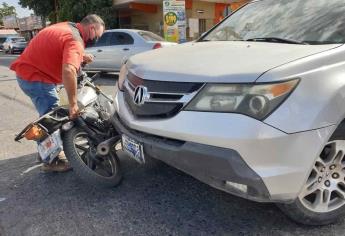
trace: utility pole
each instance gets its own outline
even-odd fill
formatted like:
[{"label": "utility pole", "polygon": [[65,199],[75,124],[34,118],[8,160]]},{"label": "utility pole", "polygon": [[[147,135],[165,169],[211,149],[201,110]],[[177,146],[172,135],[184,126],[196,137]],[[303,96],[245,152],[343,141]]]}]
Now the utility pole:
[{"label": "utility pole", "polygon": [[57,24],[58,20],[58,0],[54,0],[54,4],[55,16],[55,21]]}]

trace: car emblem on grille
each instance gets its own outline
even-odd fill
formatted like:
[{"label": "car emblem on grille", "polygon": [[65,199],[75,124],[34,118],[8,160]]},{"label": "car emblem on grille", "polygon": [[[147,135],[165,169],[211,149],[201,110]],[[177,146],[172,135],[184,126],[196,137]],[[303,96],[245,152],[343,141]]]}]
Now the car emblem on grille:
[{"label": "car emblem on grille", "polygon": [[133,99],[134,103],[138,106],[142,106],[145,102],[149,100],[150,96],[146,87],[142,86],[137,86],[135,90]]}]

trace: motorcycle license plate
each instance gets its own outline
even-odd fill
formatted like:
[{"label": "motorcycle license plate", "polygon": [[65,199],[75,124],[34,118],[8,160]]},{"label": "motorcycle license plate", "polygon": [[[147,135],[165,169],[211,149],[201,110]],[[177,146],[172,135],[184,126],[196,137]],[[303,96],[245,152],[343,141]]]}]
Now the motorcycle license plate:
[{"label": "motorcycle license plate", "polygon": [[125,135],[122,135],[122,147],[123,151],[127,153],[129,156],[130,157],[135,160],[141,164],[145,164],[145,160],[143,150],[143,145],[138,142],[137,141],[132,139]]},{"label": "motorcycle license plate", "polygon": [[41,157],[44,162],[49,162],[53,160],[60,152],[62,149],[62,143],[59,129],[58,131],[57,131],[50,135],[43,141],[38,144],[38,151]]}]

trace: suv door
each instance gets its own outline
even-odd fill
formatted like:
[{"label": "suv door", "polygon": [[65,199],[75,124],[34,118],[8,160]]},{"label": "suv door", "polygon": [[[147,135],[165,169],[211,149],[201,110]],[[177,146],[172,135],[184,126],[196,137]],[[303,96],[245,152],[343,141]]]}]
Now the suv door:
[{"label": "suv door", "polygon": [[105,68],[106,68],[113,71],[119,71],[122,63],[124,59],[129,57],[134,46],[134,40],[132,36],[127,33],[123,32],[112,32],[111,35],[109,43],[110,46],[104,48],[103,55],[102,55],[105,59],[105,65],[104,63]]},{"label": "suv door", "polygon": [[89,53],[95,56],[93,63],[88,66],[88,69],[102,69],[105,62],[105,57],[104,59],[103,52],[104,48],[108,47],[109,45],[109,39],[111,35],[111,32],[105,32],[95,45],[86,49],[86,53]]},{"label": "suv door", "polygon": [[99,40],[96,45],[92,47],[87,49],[87,53],[92,53],[95,57],[94,62],[90,65],[89,65],[88,69],[92,70],[92,69],[96,70],[109,71],[119,71],[124,58],[128,58],[133,50],[134,46],[134,40],[132,36],[127,33],[123,32],[105,32]]}]

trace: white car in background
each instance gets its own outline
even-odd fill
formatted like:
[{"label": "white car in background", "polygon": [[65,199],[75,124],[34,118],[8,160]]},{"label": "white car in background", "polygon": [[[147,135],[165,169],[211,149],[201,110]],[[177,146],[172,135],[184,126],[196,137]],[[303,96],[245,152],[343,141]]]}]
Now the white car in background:
[{"label": "white car in background", "polygon": [[8,53],[13,54],[17,52],[20,53],[22,53],[25,49],[27,45],[27,43],[24,37],[12,36],[10,36],[3,42],[2,46],[5,53]]},{"label": "white car in background", "polygon": [[167,42],[161,37],[151,32],[139,30],[125,29],[117,29],[113,30],[107,30],[95,45],[86,49],[86,53],[94,54],[95,58],[94,62],[87,66],[86,70],[91,71],[114,72],[118,72],[123,62],[133,55],[143,52],[164,47],[176,45],[176,43]]}]

